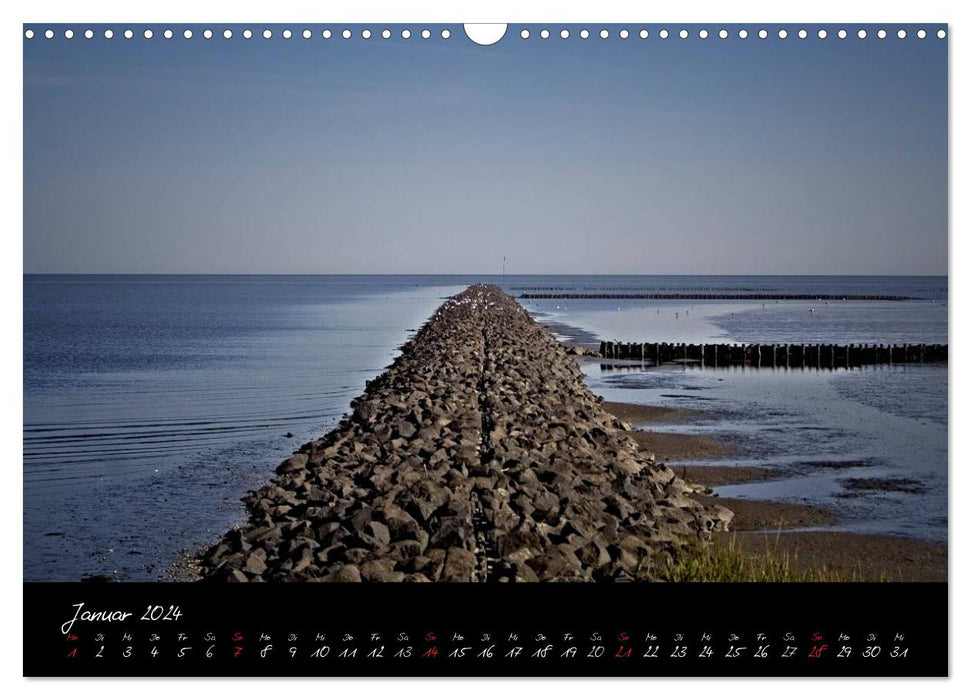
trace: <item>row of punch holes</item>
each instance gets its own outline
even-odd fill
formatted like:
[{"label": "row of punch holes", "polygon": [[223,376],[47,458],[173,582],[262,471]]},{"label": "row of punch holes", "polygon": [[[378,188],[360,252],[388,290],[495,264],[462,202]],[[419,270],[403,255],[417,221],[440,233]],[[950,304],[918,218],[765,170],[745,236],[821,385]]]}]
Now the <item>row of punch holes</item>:
[{"label": "row of punch holes", "polygon": [[[753,35],[764,40],[775,34],[780,40],[790,37],[789,30],[780,29],[775,33],[763,28],[751,33],[743,27],[734,32],[739,39],[746,39]],[[339,31],[324,28],[319,36],[326,40],[339,36],[346,40],[354,37],[354,31],[345,28]],[[732,32],[724,28],[714,32],[704,29],[697,30],[695,36],[703,41],[714,35],[723,40],[732,36]],[[647,28],[638,30],[619,29],[615,34],[624,41],[634,35],[646,40],[652,35]],[[414,33],[408,28],[400,30],[400,37],[407,40],[417,35],[426,40],[432,38],[432,31],[426,28]],[[205,39],[213,39],[219,30],[205,29],[198,33]],[[290,29],[279,30],[279,36],[286,40],[292,38],[298,34]],[[550,39],[555,33],[545,28],[535,33],[541,39]],[[358,32],[359,37],[366,40],[377,35],[370,29],[363,29]],[[677,37],[683,40],[692,38],[692,33],[685,28],[676,32]],[[594,35],[589,29],[582,28],[575,35],[584,40]],[[832,33],[839,39],[846,39],[851,33],[845,29],[839,29]],[[122,31],[120,35],[129,40],[139,35],[130,28]],[[657,38],[666,39],[673,35],[671,31],[663,28],[657,31]],[[265,39],[271,39],[278,34],[270,29],[264,29],[259,34]],[[86,29],[79,34],[86,39],[92,39],[97,35],[93,29]],[[244,29],[238,34],[245,39],[250,39],[257,35],[250,29]],[[57,33],[52,29],[43,30],[42,36],[48,40],[56,38]],[[139,33],[148,41],[156,36],[152,29],[145,29]],[[165,29],[160,34],[165,39],[173,39],[177,33],[171,29]],[[799,29],[794,35],[804,40],[811,35],[808,29]],[[827,29],[819,29],[814,34],[819,40],[830,37]],[[562,28],[557,35],[562,39],[569,39],[572,35],[570,29]],[[891,34],[881,27],[874,34],[879,39],[886,39]],[[233,29],[223,29],[220,35],[225,39],[232,39],[235,35]],[[452,37],[452,31],[446,28],[440,30],[439,35],[444,41]],[[315,35],[309,28],[298,32],[303,39],[311,39]],[[385,40],[393,38],[394,34],[390,29],[384,29],[378,34]],[[601,29],[596,35],[603,40],[610,38],[611,32],[607,29]],[[64,29],[63,38],[72,39],[77,35],[73,29]],[[112,39],[116,35],[113,29],[104,29],[103,33],[104,39]],[[32,39],[39,34],[30,28],[24,31],[25,39]],[[914,34],[919,39],[924,39],[930,34],[924,29],[918,29]],[[181,32],[184,39],[192,39],[195,35],[192,29],[186,29]],[[519,36],[525,40],[534,36],[529,29],[522,29]],[[858,39],[865,39],[869,35],[866,29],[860,29],[855,32]],[[897,39],[907,39],[908,33],[904,28],[896,31]],[[935,35],[940,39],[946,38],[947,32],[940,28]]]}]

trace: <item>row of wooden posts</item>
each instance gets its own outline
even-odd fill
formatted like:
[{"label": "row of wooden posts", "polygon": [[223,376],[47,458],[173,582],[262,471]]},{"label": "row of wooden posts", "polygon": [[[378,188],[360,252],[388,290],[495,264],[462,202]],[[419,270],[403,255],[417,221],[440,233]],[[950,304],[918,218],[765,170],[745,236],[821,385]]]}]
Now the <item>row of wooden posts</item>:
[{"label": "row of wooden posts", "polygon": [[855,294],[825,294],[736,292],[732,293],[688,292],[561,292],[523,292],[519,298],[524,299],[579,299],[602,300],[628,299],[679,300],[744,300],[767,301],[795,300],[808,301],[900,301],[914,300],[912,297],[896,295]]},{"label": "row of wooden posts", "polygon": [[674,343],[626,343],[603,341],[600,346],[600,357],[607,359],[636,360],[657,365],[667,363],[684,363],[715,367],[738,365],[757,367],[777,367],[838,368],[877,364],[894,364],[947,362],[948,348],[947,344],[917,344],[887,345],[853,344],[847,345],[825,344],[696,344]]}]

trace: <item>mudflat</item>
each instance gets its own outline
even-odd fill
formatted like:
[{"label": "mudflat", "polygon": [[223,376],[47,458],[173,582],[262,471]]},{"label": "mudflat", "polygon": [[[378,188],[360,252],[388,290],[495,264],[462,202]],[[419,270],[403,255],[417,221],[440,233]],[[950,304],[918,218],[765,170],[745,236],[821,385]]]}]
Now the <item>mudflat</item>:
[{"label": "mudflat", "polygon": [[[839,526],[840,516],[834,511],[818,506],[776,501],[765,501],[717,497],[717,486],[770,479],[776,476],[772,467],[679,465],[678,461],[696,460],[740,454],[738,448],[729,440],[712,436],[644,430],[631,433],[640,449],[653,454],[683,480],[699,489],[692,498],[706,505],[721,505],[734,513],[729,532],[714,533],[715,547],[734,547],[752,558],[786,558],[793,571],[804,574],[812,570],[834,572],[839,580],[882,581],[948,581],[948,553],[946,545],[913,538],[844,532],[832,529]],[[609,402],[604,402],[604,407],[624,422],[635,423],[686,421],[701,417],[701,412],[682,409]]]},{"label": "mudflat", "polygon": [[640,450],[654,454],[656,459],[664,462],[680,460],[693,460],[728,456],[737,453],[737,449],[727,441],[714,437],[703,435],[642,430],[636,430],[631,435],[637,443]]}]

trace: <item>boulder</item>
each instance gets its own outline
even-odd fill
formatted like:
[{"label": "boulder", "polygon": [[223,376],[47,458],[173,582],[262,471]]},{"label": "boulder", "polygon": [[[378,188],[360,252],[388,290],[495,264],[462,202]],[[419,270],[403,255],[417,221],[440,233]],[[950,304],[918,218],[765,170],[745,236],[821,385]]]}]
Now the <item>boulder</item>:
[{"label": "boulder", "polygon": [[303,453],[296,453],[280,464],[276,469],[276,473],[281,475],[296,472],[305,469],[309,458],[307,454]]},{"label": "boulder", "polygon": [[463,582],[469,582],[473,580],[476,572],[477,562],[475,555],[472,551],[455,547],[450,547],[447,553],[441,578],[442,581]]},{"label": "boulder", "polygon": [[361,573],[357,566],[353,565],[346,565],[339,568],[333,573],[323,579],[328,582],[343,583],[358,583],[362,581]]}]

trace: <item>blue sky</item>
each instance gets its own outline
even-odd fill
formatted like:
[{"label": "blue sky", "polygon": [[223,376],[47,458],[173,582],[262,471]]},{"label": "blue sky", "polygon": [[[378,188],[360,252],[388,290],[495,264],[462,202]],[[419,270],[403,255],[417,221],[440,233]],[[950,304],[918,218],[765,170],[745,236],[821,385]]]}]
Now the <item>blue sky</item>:
[{"label": "blue sky", "polygon": [[361,38],[324,40],[315,24],[313,39],[270,39],[215,38],[183,40],[179,24],[176,38],[148,40],[101,37],[28,41],[24,45],[24,272],[236,273],[492,273],[506,255],[511,273],[726,274],[947,274],[947,41],[897,37],[857,39],[820,39],[775,38],[739,38],[665,39],[616,38],[562,39],[519,39],[517,25],[495,47],[476,47],[453,25],[451,39],[400,39]]}]

